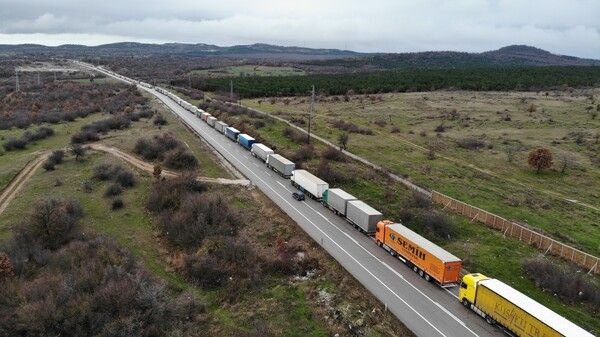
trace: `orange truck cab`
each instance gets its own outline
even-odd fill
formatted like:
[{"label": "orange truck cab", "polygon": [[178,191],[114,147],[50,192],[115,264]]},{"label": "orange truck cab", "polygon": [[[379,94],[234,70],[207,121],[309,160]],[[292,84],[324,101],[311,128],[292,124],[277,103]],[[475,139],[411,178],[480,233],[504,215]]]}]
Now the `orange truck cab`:
[{"label": "orange truck cab", "polygon": [[462,265],[462,260],[430,241],[399,223],[396,223],[386,220],[378,223],[376,229],[375,238],[378,245],[386,250],[391,254],[397,257],[428,281],[433,280],[442,286],[448,286],[458,284],[460,279],[460,272]]}]

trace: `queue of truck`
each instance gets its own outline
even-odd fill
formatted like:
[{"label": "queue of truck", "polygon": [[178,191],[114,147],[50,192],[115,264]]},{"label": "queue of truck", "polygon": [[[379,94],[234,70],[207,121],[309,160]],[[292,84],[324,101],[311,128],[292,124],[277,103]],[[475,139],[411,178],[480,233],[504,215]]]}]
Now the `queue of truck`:
[{"label": "queue of truck", "polygon": [[316,200],[321,201],[323,205],[339,215],[367,235],[374,235],[375,243],[405,263],[427,281],[432,281],[443,287],[460,283],[458,299],[464,306],[474,311],[489,323],[500,325],[516,336],[556,337],[594,337],[590,333],[503,282],[478,273],[465,274],[461,279],[462,260],[401,224],[383,219],[383,215],[367,204],[339,188],[332,188],[324,181],[305,170],[296,170],[293,162],[276,153],[265,145],[257,142],[251,136],[244,134],[232,127],[165,90],[145,83],[129,79],[112,72],[113,75],[155,90],[167,96],[233,141],[237,142],[255,156],[266,163],[267,167],[284,177],[289,178],[293,186],[303,193],[301,198],[297,198],[298,193],[294,193],[294,198],[304,201],[304,194]]}]

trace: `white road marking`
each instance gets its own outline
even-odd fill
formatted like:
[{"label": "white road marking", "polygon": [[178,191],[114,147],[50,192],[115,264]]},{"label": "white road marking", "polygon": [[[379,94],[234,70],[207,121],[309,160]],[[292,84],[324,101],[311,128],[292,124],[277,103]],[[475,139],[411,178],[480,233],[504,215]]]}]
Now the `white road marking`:
[{"label": "white road marking", "polygon": [[[436,327],[390,288],[347,251],[342,247],[326,233],[283,197],[266,182],[252,171],[233,154],[227,150],[218,142],[212,136],[204,135],[206,138],[210,138],[215,144],[221,147],[223,151],[229,154],[236,161],[245,168],[275,194],[281,198],[283,202],[296,211],[299,215],[307,220],[312,226],[326,237],[336,246],[384,287],[441,335],[447,336]],[[403,280],[414,289],[433,303],[439,308],[464,327],[475,336],[479,336],[470,329],[460,320],[445,308],[425,294],[409,282],[406,281],[403,276],[396,271],[385,262],[381,260],[365,248],[357,241],[348,234],[342,230],[319,212],[305,202],[305,204],[311,209],[332,225],[349,239],[391,271],[398,277]],[[165,97],[174,104],[177,104],[171,99],[153,90],[142,87],[141,88],[152,93],[159,98],[172,110],[177,114],[174,108],[169,105],[161,95]],[[178,114],[189,125],[195,129],[194,123],[187,120],[187,115],[185,114],[182,116]],[[289,191],[281,182],[277,181],[282,186]],[[455,297],[455,295],[446,290]]]}]

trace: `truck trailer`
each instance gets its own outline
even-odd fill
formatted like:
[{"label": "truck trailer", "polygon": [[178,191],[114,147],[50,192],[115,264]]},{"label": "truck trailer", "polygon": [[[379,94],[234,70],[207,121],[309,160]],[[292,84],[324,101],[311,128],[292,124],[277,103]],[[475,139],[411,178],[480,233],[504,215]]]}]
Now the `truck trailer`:
[{"label": "truck trailer", "polygon": [[227,123],[221,121],[217,121],[215,124],[215,129],[220,132],[223,133],[224,133],[226,127],[227,129],[228,125],[229,124],[225,124]]},{"label": "truck trailer", "polygon": [[346,216],[347,210],[347,203],[350,201],[356,200],[358,199],[346,192],[341,189],[337,188],[332,188],[325,191],[323,195],[322,201],[324,205],[332,210],[339,215]]},{"label": "truck trailer", "polygon": [[252,137],[246,134],[239,134],[238,137],[238,143],[242,146],[248,150],[249,150],[252,148],[252,144],[256,143],[255,142],[255,139]]},{"label": "truck trailer", "polygon": [[267,157],[266,161],[267,167],[273,170],[278,173],[282,176],[287,178],[291,176],[295,168],[295,164],[289,160],[282,156],[278,154],[272,154]]},{"label": "truck trailer", "polygon": [[462,267],[462,260],[430,241],[399,223],[394,223],[386,220],[378,223],[376,229],[375,238],[378,245],[400,259],[427,281],[433,280],[442,286],[446,286],[458,284],[460,280],[460,271]]},{"label": "truck trailer", "polygon": [[263,144],[259,143],[254,143],[251,148],[251,152],[253,156],[260,158],[263,162],[267,162],[267,157],[274,154],[274,151],[268,147]]},{"label": "truck trailer", "polygon": [[230,139],[235,142],[237,142],[237,136],[239,135],[240,131],[231,126],[225,128],[225,135]]},{"label": "truck trailer", "polygon": [[314,199],[321,200],[324,192],[329,188],[329,184],[305,170],[293,170],[291,178],[291,184],[298,189]]},{"label": "truck trailer", "polygon": [[217,120],[217,118],[213,116],[211,116],[207,118],[207,124],[213,127],[214,127]]},{"label": "truck trailer", "polygon": [[484,275],[476,273],[464,275],[459,290],[459,299],[466,307],[470,308],[483,317],[489,324],[499,324],[517,336],[563,337],[592,337],[593,335],[539,303],[506,284],[496,279],[488,278]]},{"label": "truck trailer", "polygon": [[355,226],[362,231],[368,234],[375,233],[377,223],[381,221],[383,216],[382,213],[376,210],[367,204],[359,200],[347,201],[346,219]]}]

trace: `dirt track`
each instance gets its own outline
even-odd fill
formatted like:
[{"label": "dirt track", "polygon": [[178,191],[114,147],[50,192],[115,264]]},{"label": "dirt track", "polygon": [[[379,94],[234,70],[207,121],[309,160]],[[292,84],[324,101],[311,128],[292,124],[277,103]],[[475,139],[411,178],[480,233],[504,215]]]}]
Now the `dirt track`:
[{"label": "dirt track", "polygon": [[[11,181],[8,186],[4,189],[0,195],[0,214],[2,214],[12,200],[28,180],[50,155],[51,151],[45,151],[40,154],[34,159],[29,162]],[[111,154],[146,172],[154,173],[154,165],[150,163],[141,160],[118,149],[98,143],[88,145],[91,149]],[[229,185],[237,185],[246,186],[250,185],[250,181],[243,179],[236,179],[214,178],[199,176],[195,179],[202,182]],[[181,174],[179,173],[167,170],[162,170],[162,175],[168,177],[175,177]]]},{"label": "dirt track", "polygon": [[[116,148],[99,143],[89,144],[90,149],[111,154],[119,158],[144,171],[152,173],[154,169],[154,164],[143,161]],[[196,177],[196,180],[203,182],[230,185],[239,185],[246,186],[250,184],[249,180],[241,179],[236,179],[214,178],[200,176]],[[162,169],[162,176],[175,177],[181,174],[180,173]]]},{"label": "dirt track", "polygon": [[51,152],[43,152],[38,156],[34,159],[27,163],[27,164],[11,181],[8,186],[4,189],[0,195],[0,213],[1,215],[10,202],[29,179],[34,173],[43,163],[47,158]]}]

